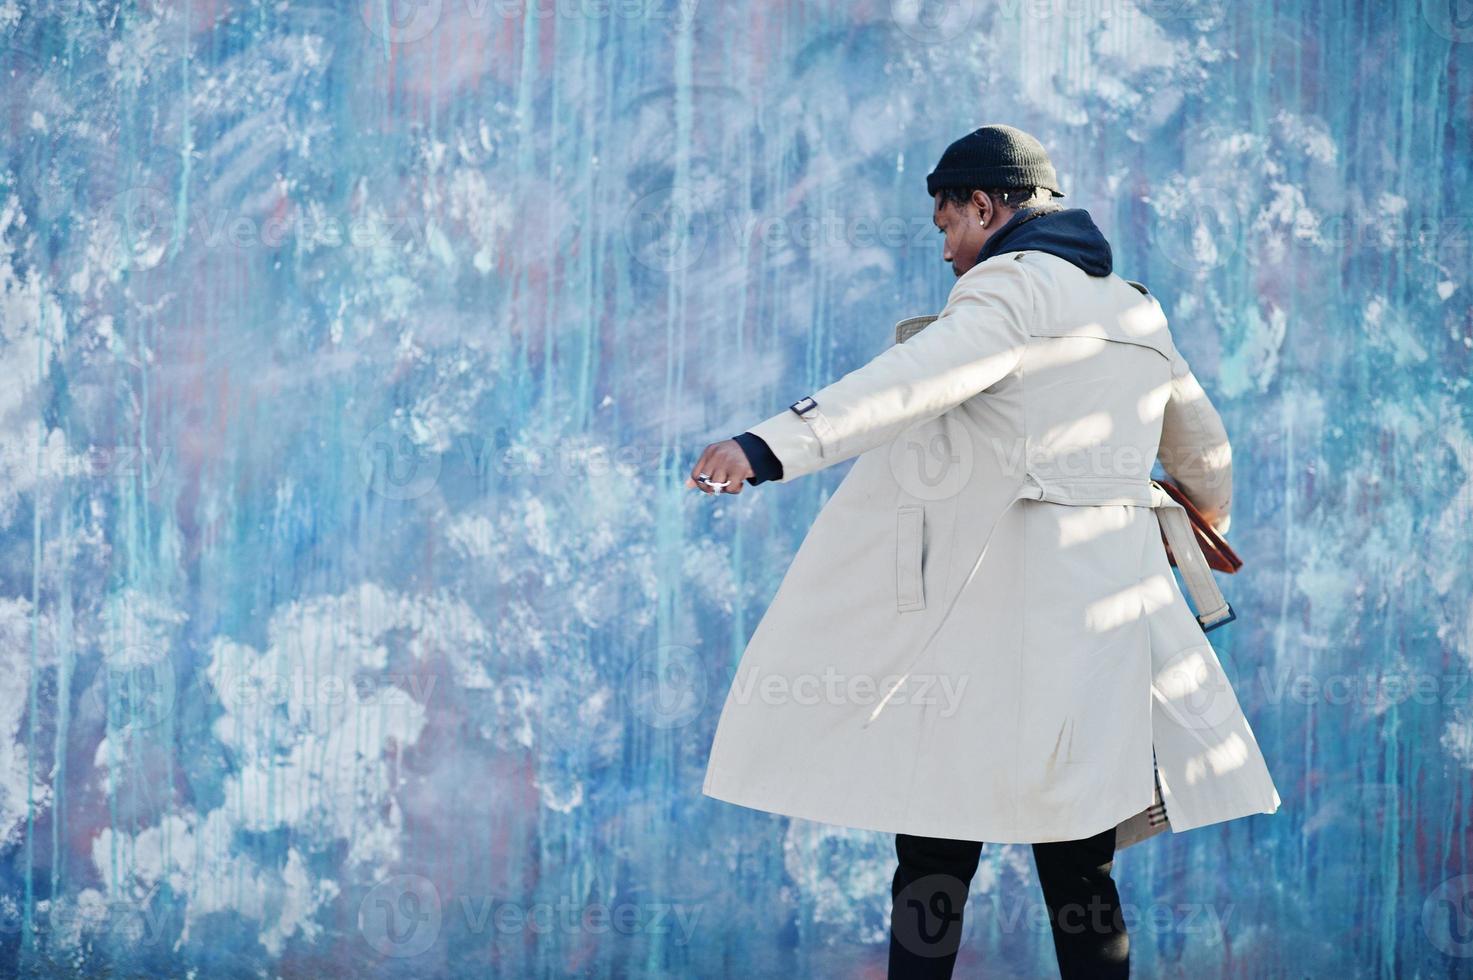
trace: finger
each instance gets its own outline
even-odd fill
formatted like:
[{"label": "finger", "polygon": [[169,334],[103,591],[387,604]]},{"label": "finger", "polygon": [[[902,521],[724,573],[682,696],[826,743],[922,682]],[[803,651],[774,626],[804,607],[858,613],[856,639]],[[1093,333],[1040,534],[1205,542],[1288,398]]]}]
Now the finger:
[{"label": "finger", "polygon": [[[725,483],[729,484],[728,470],[725,463],[719,460],[714,463],[712,470],[708,471],[709,475],[709,482],[712,484],[721,484]],[[714,493],[721,493],[726,491],[727,487],[714,486],[712,489]]]},{"label": "finger", "polygon": [[730,478],[737,489],[732,491],[737,493],[747,478],[755,474],[745,454],[738,445],[733,447],[733,451],[729,454],[729,461],[727,471]]},{"label": "finger", "polygon": [[721,460],[721,454],[713,446],[708,448],[705,458],[705,464],[701,472],[707,476],[704,485],[707,492],[713,495],[721,493],[723,489],[715,484],[721,484],[725,479],[723,475],[724,465]]},{"label": "finger", "polygon": [[720,475],[712,478],[718,482],[725,482],[726,486],[720,489],[721,493],[733,494],[739,492],[743,481],[743,467],[738,463],[729,461],[729,455],[726,460],[718,465]]},{"label": "finger", "polygon": [[703,474],[709,474],[709,465],[710,447],[706,447],[689,474],[687,484],[703,492],[711,492],[699,478]]}]

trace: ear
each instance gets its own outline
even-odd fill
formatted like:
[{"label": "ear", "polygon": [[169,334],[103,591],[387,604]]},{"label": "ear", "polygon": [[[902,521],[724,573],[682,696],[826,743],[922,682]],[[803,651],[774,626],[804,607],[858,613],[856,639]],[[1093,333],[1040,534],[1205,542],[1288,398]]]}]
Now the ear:
[{"label": "ear", "polygon": [[979,211],[980,217],[980,221],[984,223],[990,220],[993,207],[991,199],[981,190],[974,190],[972,193],[972,203]]}]

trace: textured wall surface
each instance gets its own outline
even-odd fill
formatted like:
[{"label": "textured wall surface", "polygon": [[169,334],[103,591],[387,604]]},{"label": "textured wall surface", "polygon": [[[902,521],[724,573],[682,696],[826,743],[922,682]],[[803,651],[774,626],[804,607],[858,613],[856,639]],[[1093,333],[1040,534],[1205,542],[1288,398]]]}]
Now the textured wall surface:
[{"label": "textured wall surface", "polygon": [[[882,351],[897,319],[939,309],[954,280],[931,224],[923,177],[947,143],[985,121],[1020,125],[1048,146],[1072,206],[1088,208],[1114,245],[1117,273],[1148,283],[1234,436],[1234,541],[1248,568],[1222,583],[1241,618],[1213,636],[1281,789],[1281,811],[1151,841],[1117,861],[1139,976],[1441,976],[1472,973],[1473,621],[1473,10],[1466,0],[1050,0],[740,3],[688,0],[330,0],[4,1],[0,24],[0,973],[303,976],[883,976],[894,838],[734,808],[699,793],[710,737],[738,656],[813,517],[848,465],[717,501],[681,487],[700,447],[741,430]],[[1054,959],[1027,847],[988,846],[974,884],[961,972],[1047,976]]]}]

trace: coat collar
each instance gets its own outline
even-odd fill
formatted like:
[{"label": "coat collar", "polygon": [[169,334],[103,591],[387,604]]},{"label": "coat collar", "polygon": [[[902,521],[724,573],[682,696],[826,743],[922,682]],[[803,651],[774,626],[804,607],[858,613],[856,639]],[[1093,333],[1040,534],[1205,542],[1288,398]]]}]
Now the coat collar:
[{"label": "coat collar", "polygon": [[[1042,251],[1068,260],[1089,275],[1098,277],[1109,275],[1113,267],[1112,250],[1086,209],[1065,207],[1055,204],[1045,204],[1019,210],[990,238],[979,254],[978,264],[999,254],[1029,251]],[[902,343],[936,319],[937,314],[906,318],[895,325],[895,343]]]}]

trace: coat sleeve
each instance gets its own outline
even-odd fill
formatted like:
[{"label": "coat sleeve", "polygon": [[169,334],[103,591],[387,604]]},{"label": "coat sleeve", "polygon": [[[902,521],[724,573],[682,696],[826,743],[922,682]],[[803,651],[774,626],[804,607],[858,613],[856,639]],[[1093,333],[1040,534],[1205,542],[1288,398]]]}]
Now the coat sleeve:
[{"label": "coat sleeve", "polygon": [[1173,346],[1170,394],[1165,409],[1158,456],[1165,470],[1219,534],[1226,534],[1229,526],[1232,489],[1232,469],[1231,446],[1221,418],[1183,356]]},{"label": "coat sleeve", "polygon": [[762,439],[750,432],[743,432],[732,437],[742,449],[754,474],[747,479],[748,484],[753,486],[773,480],[780,480],[782,473],[781,463]]},{"label": "coat sleeve", "polygon": [[780,483],[786,483],[888,443],[911,426],[939,415],[980,393],[1011,373],[1021,358],[1033,318],[1032,284],[1024,264],[1015,260],[1016,252],[983,261],[958,279],[941,314],[923,330],[890,347],[864,365],[800,401],[747,430],[764,440],[781,463]]}]

